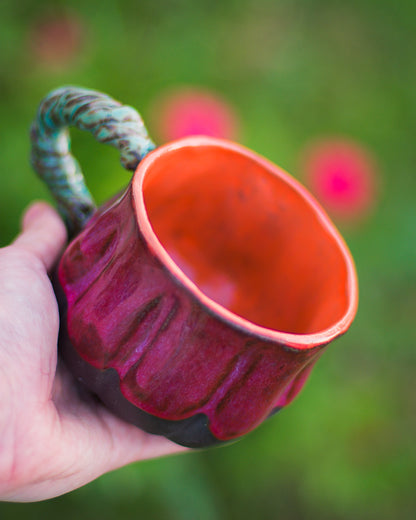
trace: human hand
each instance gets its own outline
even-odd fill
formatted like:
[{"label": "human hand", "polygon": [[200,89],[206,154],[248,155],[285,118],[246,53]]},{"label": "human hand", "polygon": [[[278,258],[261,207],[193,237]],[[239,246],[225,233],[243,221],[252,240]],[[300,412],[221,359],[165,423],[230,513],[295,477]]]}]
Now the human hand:
[{"label": "human hand", "polygon": [[26,212],[23,219],[23,230],[13,244],[0,250],[0,500],[17,501],[36,501],[54,497],[78,488],[105,473],[132,462],[180,452],[183,448],[162,437],[147,434],[136,427],[123,422],[108,411],[92,396],[82,390],[57,357],[57,343],[59,324],[58,307],[48,273],[56,262],[66,242],[66,231],[63,223],[55,211],[45,203],[35,203]]}]

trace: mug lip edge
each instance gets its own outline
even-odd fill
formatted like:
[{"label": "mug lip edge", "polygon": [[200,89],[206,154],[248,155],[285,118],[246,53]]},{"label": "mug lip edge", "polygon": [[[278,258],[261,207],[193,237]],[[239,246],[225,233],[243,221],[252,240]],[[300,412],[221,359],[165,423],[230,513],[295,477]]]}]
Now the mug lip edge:
[{"label": "mug lip edge", "polygon": [[[297,180],[285,170],[260,154],[241,144],[225,139],[201,135],[194,135],[175,140],[159,146],[144,157],[137,167],[131,180],[133,205],[137,216],[139,228],[147,243],[175,280],[196,298],[200,305],[206,308],[208,312],[240,331],[268,341],[278,342],[291,349],[298,350],[309,350],[329,343],[346,332],[355,318],[358,305],[358,283],[355,262],[345,241],[325,210],[310,192]],[[331,326],[314,333],[291,333],[265,327],[257,324],[231,311],[202,292],[198,287],[180,268],[171,257],[158,238],[150,222],[146,209],[143,192],[143,183],[146,172],[161,155],[183,148],[202,146],[220,147],[241,154],[255,161],[268,170],[276,174],[291,186],[311,207],[322,225],[335,240],[345,262],[347,273],[347,285],[348,305],[346,310],[341,317]]]}]

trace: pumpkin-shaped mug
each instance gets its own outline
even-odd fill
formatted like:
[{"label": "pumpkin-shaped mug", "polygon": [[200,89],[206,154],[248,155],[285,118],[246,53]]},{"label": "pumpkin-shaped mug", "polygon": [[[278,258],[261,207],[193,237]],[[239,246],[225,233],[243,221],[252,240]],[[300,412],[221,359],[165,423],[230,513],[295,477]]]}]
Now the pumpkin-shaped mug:
[{"label": "pumpkin-shaped mug", "polygon": [[[60,352],[71,371],[117,415],[149,432],[159,434],[188,447],[203,447],[235,439],[249,432],[296,396],[324,347],[347,330],[355,315],[357,303],[357,281],[353,261],[344,241],[321,207],[301,184],[271,162],[240,145],[224,140],[200,136],[185,138],[155,148],[137,112],[96,91],[74,87],[63,87],[52,92],[41,102],[32,130],[32,166],[50,187],[70,231],[70,243],[60,259],[55,287],[61,311]],[[79,165],[70,153],[68,130],[69,125],[90,131],[98,141],[118,147],[123,165],[135,173],[126,189],[97,210],[85,185]]]}]

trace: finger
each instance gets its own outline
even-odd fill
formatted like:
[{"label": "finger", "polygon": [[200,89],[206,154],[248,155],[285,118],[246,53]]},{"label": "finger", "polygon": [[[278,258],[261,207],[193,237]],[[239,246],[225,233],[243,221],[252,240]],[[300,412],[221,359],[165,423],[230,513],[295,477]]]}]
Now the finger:
[{"label": "finger", "polygon": [[42,202],[35,202],[25,211],[22,221],[22,231],[13,244],[35,255],[44,265],[47,270],[51,268],[57,260],[67,240],[67,235],[65,226],[58,214],[53,208],[46,203]]}]

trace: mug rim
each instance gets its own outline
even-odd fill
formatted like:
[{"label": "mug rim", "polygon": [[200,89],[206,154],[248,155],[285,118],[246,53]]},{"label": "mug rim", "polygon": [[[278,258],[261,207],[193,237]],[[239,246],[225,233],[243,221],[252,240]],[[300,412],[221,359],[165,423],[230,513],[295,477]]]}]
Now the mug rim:
[{"label": "mug rim", "polygon": [[[178,139],[158,147],[147,155],[138,165],[135,171],[131,182],[134,208],[136,213],[139,227],[148,245],[180,286],[193,295],[196,299],[207,311],[234,328],[247,334],[254,335],[261,339],[276,342],[292,349],[305,350],[324,345],[330,342],[347,331],[355,316],[358,304],[358,283],[354,261],[347,245],[337,229],[323,208],[302,184],[283,169],[261,155],[240,144],[228,140],[206,136],[191,136]],[[345,262],[347,274],[347,290],[348,306],[342,317],[329,327],[318,332],[305,334],[280,331],[258,325],[228,309],[205,294],[198,287],[181,269],[171,257],[158,238],[149,220],[144,199],[143,184],[146,173],[157,160],[163,155],[183,148],[200,146],[221,148],[245,156],[281,179],[297,192],[310,207],[316,215],[320,223],[335,241]]]}]

